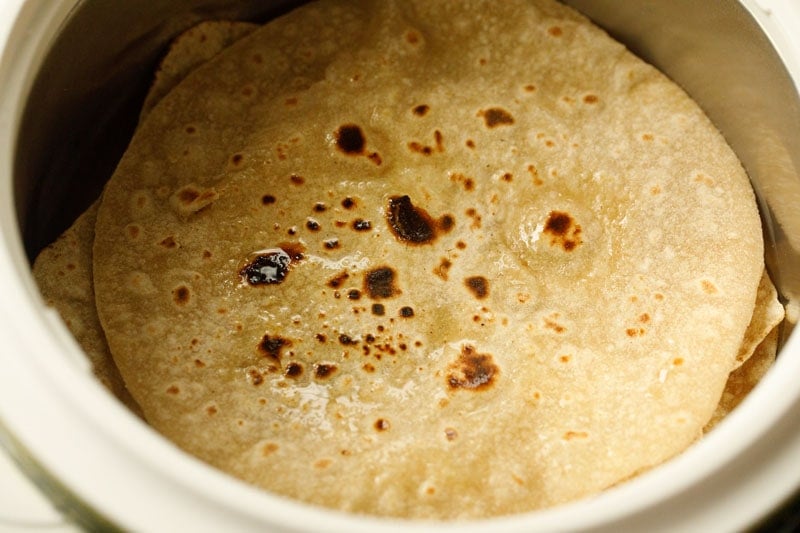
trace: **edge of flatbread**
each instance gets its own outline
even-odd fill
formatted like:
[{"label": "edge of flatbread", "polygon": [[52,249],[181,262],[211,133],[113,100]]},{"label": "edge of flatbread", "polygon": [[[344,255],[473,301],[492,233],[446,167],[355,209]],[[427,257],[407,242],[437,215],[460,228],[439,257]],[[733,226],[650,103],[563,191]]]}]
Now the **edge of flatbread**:
[{"label": "edge of flatbread", "polygon": [[161,100],[190,72],[215,56],[221,51],[240,39],[253,32],[259,25],[246,22],[222,21],[205,21],[200,23],[181,34],[173,40],[154,77],[153,84],[146,97],[141,110],[140,121],[144,119]]},{"label": "edge of flatbread", "polygon": [[[138,416],[142,416],[141,409],[129,393],[109,350],[96,310],[92,273],[92,253],[97,213],[101,199],[98,199],[55,241],[42,250],[35,259],[32,271],[46,304],[55,308],[87,356],[94,374],[107,389]],[[198,24],[177,37],[161,62],[140,115],[140,120],[144,120],[148,114],[166,94],[197,66],[210,59],[226,47],[253,31],[258,25],[244,22],[211,21]]]}]

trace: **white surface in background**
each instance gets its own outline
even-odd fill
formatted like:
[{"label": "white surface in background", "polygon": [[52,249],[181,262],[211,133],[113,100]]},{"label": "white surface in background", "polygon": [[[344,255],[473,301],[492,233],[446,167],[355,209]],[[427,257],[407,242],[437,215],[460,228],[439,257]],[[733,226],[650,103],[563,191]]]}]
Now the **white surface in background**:
[{"label": "white surface in background", "polygon": [[0,533],[76,533],[78,529],[66,523],[50,503],[23,474],[2,448],[0,448]]}]

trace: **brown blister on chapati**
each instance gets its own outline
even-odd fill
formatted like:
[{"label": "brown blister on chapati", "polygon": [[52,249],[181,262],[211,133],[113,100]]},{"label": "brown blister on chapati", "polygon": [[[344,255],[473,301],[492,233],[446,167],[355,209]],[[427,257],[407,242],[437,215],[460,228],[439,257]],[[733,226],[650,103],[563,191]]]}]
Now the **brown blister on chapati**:
[{"label": "brown blister on chapati", "polygon": [[331,377],[338,369],[335,364],[325,363],[317,363],[313,365],[314,373],[314,378],[322,380],[327,379]]},{"label": "brown blister on chapati", "polygon": [[707,279],[701,279],[700,282],[700,287],[703,293],[709,295],[713,295],[718,293],[719,291],[717,287],[711,280]]},{"label": "brown blister on chapati", "polygon": [[478,299],[483,299],[487,297],[489,292],[489,283],[486,277],[482,276],[473,276],[465,278],[464,283],[471,293]]},{"label": "brown blister on chapati", "polygon": [[258,369],[254,367],[252,367],[247,370],[247,376],[250,382],[254,386],[258,386],[263,384],[264,380],[264,376],[262,372]]},{"label": "brown blister on chapati", "polygon": [[313,463],[314,468],[321,469],[325,469],[329,467],[333,464],[332,460],[327,458],[323,458],[318,460]]},{"label": "brown blister on chapati", "polygon": [[364,292],[372,299],[384,299],[393,297],[401,293],[397,285],[397,275],[395,270],[388,266],[380,266],[365,273],[364,280]]},{"label": "brown blister on chapati", "polygon": [[234,170],[238,169],[242,167],[244,163],[244,155],[238,152],[231,155],[229,159],[228,165],[229,169]]},{"label": "brown blister on chapati", "polygon": [[415,141],[408,142],[408,147],[410,151],[418,153],[424,155],[431,155],[433,152],[433,148]]},{"label": "brown blister on chapati", "polygon": [[164,238],[158,242],[158,245],[166,249],[173,249],[179,246],[177,242],[174,237],[170,235]]},{"label": "brown blister on chapati", "polygon": [[419,47],[423,46],[425,41],[423,35],[417,30],[412,28],[407,30],[406,30],[403,37],[403,41],[412,49],[418,49]]},{"label": "brown blister on chapati", "polygon": [[302,376],[304,371],[304,368],[302,364],[297,362],[290,362],[285,366],[284,374],[286,377],[296,379]]},{"label": "brown blister on chapati", "polygon": [[357,289],[350,289],[347,294],[347,298],[350,300],[360,300],[361,296],[361,291]]},{"label": "brown blister on chapati", "polygon": [[533,164],[528,164],[527,170],[532,178],[532,183],[536,186],[540,186],[544,183],[540,178],[538,170]]},{"label": "brown blister on chapati", "polygon": [[456,183],[460,183],[464,188],[465,191],[470,192],[475,189],[475,181],[474,179],[463,174],[458,172],[450,174],[450,180]]},{"label": "brown blister on chapati", "polygon": [[560,319],[561,318],[561,314],[557,312],[553,312],[546,316],[542,319],[543,327],[548,330],[552,331],[557,334],[563,334],[567,329],[566,327]]},{"label": "brown blister on chapati", "polygon": [[[544,132],[538,131],[533,138],[533,139],[548,148],[552,148],[556,146],[555,138],[551,136]],[[556,175],[551,172],[552,175],[555,176]]]},{"label": "brown blister on chapati", "polygon": [[421,104],[416,106],[412,109],[412,113],[418,117],[422,117],[426,116],[430,109],[430,106],[426,104]]},{"label": "brown blister on chapati", "polygon": [[465,211],[466,216],[472,219],[472,223],[470,226],[471,229],[480,229],[482,225],[482,217],[475,208],[467,208]]},{"label": "brown blister on chapati", "polygon": [[132,193],[130,201],[130,208],[133,219],[136,219],[149,214],[153,211],[153,201],[151,192],[148,190],[138,190]]},{"label": "brown blister on chapati", "polygon": [[257,88],[253,83],[248,83],[243,85],[239,91],[239,96],[241,96],[243,100],[249,100],[257,95]]},{"label": "brown blister on chapati", "polygon": [[273,442],[267,442],[262,446],[261,451],[263,457],[267,457],[273,454],[279,450],[279,445]]},{"label": "brown blister on chapati", "polygon": [[569,213],[561,211],[551,211],[547,218],[542,232],[550,237],[550,246],[560,246],[564,251],[569,252],[573,251],[576,247],[582,243],[581,232],[581,227]]},{"label": "brown blister on chapati", "polygon": [[461,389],[474,391],[485,390],[494,385],[499,373],[499,368],[495,363],[492,354],[478,353],[473,345],[464,345],[458,358],[450,365],[447,377],[447,384],[450,390],[457,390]]},{"label": "brown blister on chapati", "polygon": [[404,306],[400,308],[399,313],[398,313],[400,317],[405,318],[410,318],[414,316],[414,309],[410,306]]},{"label": "brown blister on chapati", "polygon": [[372,225],[371,221],[360,218],[356,218],[351,222],[351,226],[353,230],[360,232],[366,232],[372,230]]},{"label": "brown blister on chapati", "polygon": [[702,173],[695,174],[694,182],[711,187],[715,187],[715,180],[707,175]]},{"label": "brown blister on chapati", "polygon": [[643,336],[646,332],[646,329],[642,327],[632,327],[630,328],[626,328],[626,335],[629,337],[634,338]]},{"label": "brown blister on chapati", "polygon": [[409,142],[407,146],[413,152],[425,155],[432,155],[434,152],[441,153],[445,151],[444,144],[444,137],[440,130],[436,129],[433,134],[434,138],[434,145],[426,145],[416,141]]},{"label": "brown blister on chapati", "polygon": [[484,120],[486,127],[492,129],[501,126],[509,126],[514,124],[514,117],[507,111],[498,107],[493,107],[478,112],[477,116],[482,117]]},{"label": "brown blister on chapati", "polygon": [[130,224],[126,226],[125,231],[126,237],[131,241],[137,241],[142,233],[142,227],[137,224]]},{"label": "brown blister on chapati", "polygon": [[436,222],[438,232],[445,233],[451,231],[455,225],[455,219],[452,215],[448,214],[444,214],[438,218]]},{"label": "brown blister on chapati", "polygon": [[257,346],[257,352],[264,357],[278,364],[280,364],[284,349],[293,345],[292,341],[283,337],[265,334]]},{"label": "brown blister on chapati", "polygon": [[176,287],[171,291],[172,297],[174,304],[180,307],[187,306],[191,301],[191,292],[188,286],[182,284]]},{"label": "brown blister on chapati", "polygon": [[219,194],[213,187],[209,188],[200,187],[194,184],[189,184],[180,188],[170,196],[169,201],[171,206],[180,217],[187,218],[207,208],[215,201],[219,198]]},{"label": "brown blister on chapati", "polygon": [[452,266],[452,261],[445,257],[441,257],[438,265],[433,269],[433,273],[440,278],[445,281],[447,281],[449,276],[449,271]]},{"label": "brown blister on chapati", "polygon": [[301,243],[280,243],[278,247],[253,254],[249,260],[239,269],[239,275],[246,284],[254,286],[279,284],[283,282],[293,266],[304,259],[305,248]]},{"label": "brown blister on chapati", "polygon": [[439,233],[450,231],[456,222],[451,215],[444,215],[435,221],[424,209],[413,205],[408,195],[392,196],[389,200],[388,208],[386,213],[389,226],[397,239],[407,244],[430,244],[437,238]]},{"label": "brown blister on chapati", "polygon": [[344,334],[340,334],[338,338],[339,343],[343,345],[344,346],[350,346],[358,344],[358,341],[350,336],[351,335]]},{"label": "brown blister on chapati", "polygon": [[583,431],[566,431],[562,437],[563,440],[569,441],[579,439],[586,439],[590,436],[587,432]]},{"label": "brown blister on chapati", "polygon": [[351,276],[347,271],[342,271],[332,278],[329,279],[326,284],[330,287],[336,289],[341,288],[346,280]]},{"label": "brown blister on chapati", "polygon": [[339,127],[334,133],[334,143],[337,149],[342,153],[348,156],[364,156],[373,163],[379,166],[383,163],[382,158],[377,152],[368,152],[366,145],[367,144],[366,137],[361,127],[355,124],[347,123]]}]

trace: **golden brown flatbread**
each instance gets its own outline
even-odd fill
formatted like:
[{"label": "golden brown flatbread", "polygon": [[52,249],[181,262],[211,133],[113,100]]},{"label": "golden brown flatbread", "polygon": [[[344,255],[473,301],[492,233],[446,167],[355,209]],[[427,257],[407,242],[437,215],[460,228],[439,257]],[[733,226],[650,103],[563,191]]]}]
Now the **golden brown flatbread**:
[{"label": "golden brown flatbread", "polygon": [[154,76],[153,84],[144,101],[141,113],[142,120],[160,100],[192,70],[211,59],[222,50],[253,31],[258,25],[245,22],[223,21],[205,21],[194,26],[174,39]]},{"label": "golden brown flatbread", "polygon": [[759,343],[749,358],[730,375],[719,404],[706,427],[705,432],[710,431],[735,409],[758,384],[772,366],[776,358],[779,329],[775,328]]},{"label": "golden brown flatbread", "polygon": [[746,174],[716,129],[681,90],[576,13],[553,1],[528,2],[321,2],[302,7],[252,33],[192,73],[169,93],[144,121],[106,189],[96,225],[94,268],[98,310],[115,360],[149,423],[187,451],[247,481],[298,499],[354,512],[408,517],[471,518],[526,511],[586,496],[679,453],[699,435],[717,404],[751,318],[764,262],[760,222]]},{"label": "golden brown flatbread", "polygon": [[784,309],[778,298],[777,291],[765,269],[759,284],[754,312],[747,329],[735,363],[734,369],[729,376],[720,401],[711,418],[704,429],[704,433],[711,431],[719,422],[736,408],[760,381],[775,361],[777,355],[780,326],[785,314]]},{"label": "golden brown flatbread", "polygon": [[[779,325],[784,318],[785,313],[784,308],[778,298],[777,290],[771,280],[766,270],[764,270],[757,292],[754,312],[743,339],[733,370],[739,367],[749,359],[768,335]],[[777,346],[777,334],[771,344],[774,357]]]},{"label": "golden brown flatbread", "polygon": [[54,242],[40,252],[33,265],[33,273],[46,304],[56,309],[88,357],[95,375],[106,388],[134,412],[141,414],[140,410],[127,390],[109,351],[96,311],[92,275],[92,248],[98,203],[94,204],[84,213]]},{"label": "golden brown flatbread", "polygon": [[[91,205],[56,241],[40,252],[33,264],[33,274],[47,304],[56,309],[90,360],[94,373],[104,386],[134,412],[140,415],[140,409],[127,391],[110,353],[96,312],[92,276],[92,249],[94,238],[94,229],[99,200]],[[142,120],[162,97],[195,67],[210,58],[236,40],[250,32],[257,26],[249,23],[214,21],[199,24],[178,37],[162,61],[141,113]]]}]

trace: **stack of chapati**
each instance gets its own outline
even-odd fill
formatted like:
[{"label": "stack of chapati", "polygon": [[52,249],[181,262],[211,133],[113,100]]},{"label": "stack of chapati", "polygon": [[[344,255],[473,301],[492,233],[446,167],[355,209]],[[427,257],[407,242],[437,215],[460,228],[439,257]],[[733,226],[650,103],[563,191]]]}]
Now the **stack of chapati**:
[{"label": "stack of chapati", "polygon": [[164,62],[136,133],[98,203],[37,259],[34,269],[46,299],[60,310],[109,388],[180,448],[241,479],[293,498],[356,513],[446,519],[485,517],[542,508],[595,493],[680,453],[736,404],[772,363],[783,310],[764,269],[761,227],[752,189],[740,163],[702,112],[680,89],[572,10],[552,1],[325,1],[308,4],[254,31],[251,25],[209,22],[183,36]]}]

